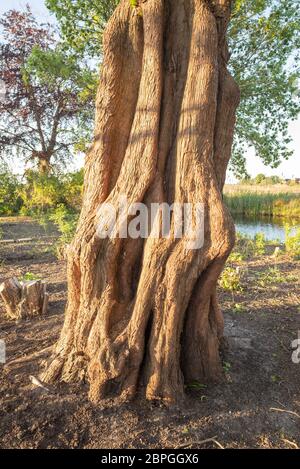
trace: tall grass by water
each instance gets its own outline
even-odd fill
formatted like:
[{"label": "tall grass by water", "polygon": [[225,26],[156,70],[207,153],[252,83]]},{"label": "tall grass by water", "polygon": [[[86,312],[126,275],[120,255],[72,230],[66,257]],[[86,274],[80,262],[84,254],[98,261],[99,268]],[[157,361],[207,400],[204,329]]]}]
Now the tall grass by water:
[{"label": "tall grass by water", "polygon": [[243,188],[237,185],[233,190],[233,186],[225,187],[224,198],[225,202],[232,214],[253,217],[265,216],[272,217],[294,218],[296,219],[300,218],[300,186],[298,190],[290,190],[287,192],[280,192],[280,189],[276,187],[272,191],[272,186],[269,187],[270,190],[261,190],[261,188],[249,188],[249,186]]}]

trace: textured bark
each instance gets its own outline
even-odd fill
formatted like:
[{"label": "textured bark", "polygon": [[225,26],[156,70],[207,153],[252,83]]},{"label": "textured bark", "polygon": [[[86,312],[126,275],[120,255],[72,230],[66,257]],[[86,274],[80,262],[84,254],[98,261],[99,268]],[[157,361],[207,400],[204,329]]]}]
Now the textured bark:
[{"label": "textured bark", "polygon": [[[145,387],[147,398],[174,402],[183,396],[184,384],[194,380],[204,381],[220,379],[221,373],[219,347],[223,332],[223,321],[216,294],[217,281],[234,243],[234,225],[222,199],[222,191],[231,150],[236,110],[239,100],[239,89],[227,70],[228,54],[225,35],[230,15],[230,1],[180,0],[143,0],[136,9],[131,7],[129,0],[122,0],[109,23],[104,37],[104,62],[97,100],[96,131],[94,144],[86,159],[84,201],[78,228],[68,256],[69,297],[64,326],[50,364],[43,376],[46,381],[58,380],[71,381],[85,379],[90,383],[90,397],[94,402],[107,396],[133,397],[138,386]],[[125,194],[129,202],[203,203],[205,210],[205,231],[204,246],[197,250],[186,250],[186,239],[98,239],[96,232],[96,214],[101,202],[116,204],[120,194]]]}]

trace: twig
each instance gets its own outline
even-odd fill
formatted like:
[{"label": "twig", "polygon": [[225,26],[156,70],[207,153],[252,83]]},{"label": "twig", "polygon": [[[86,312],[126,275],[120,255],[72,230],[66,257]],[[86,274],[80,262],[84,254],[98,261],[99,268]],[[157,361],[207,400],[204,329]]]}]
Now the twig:
[{"label": "twig", "polygon": [[295,416],[299,418],[300,418],[300,415],[297,413],[296,412],[283,409],[277,408],[273,408],[273,407],[269,409],[272,411],[274,411],[287,413]]},{"label": "twig", "polygon": [[35,359],[54,348],[53,347],[53,345],[52,345],[36,352],[32,353],[20,358],[14,359],[10,361],[5,364],[5,367],[9,367],[12,365],[20,364],[32,359]]},{"label": "twig", "polygon": [[185,444],[183,445],[177,446],[177,448],[186,448],[192,445],[200,446],[207,443],[212,442],[221,449],[226,449],[215,439],[218,437],[216,437],[208,438],[208,439],[192,442],[194,441]]},{"label": "twig", "polygon": [[32,375],[30,375],[29,378],[32,384],[37,387],[41,388],[48,392],[50,392],[50,389],[45,386],[39,379]]},{"label": "twig", "polygon": [[299,447],[296,443],[291,441],[284,438],[282,438],[282,441],[290,445],[296,449],[299,449]]}]

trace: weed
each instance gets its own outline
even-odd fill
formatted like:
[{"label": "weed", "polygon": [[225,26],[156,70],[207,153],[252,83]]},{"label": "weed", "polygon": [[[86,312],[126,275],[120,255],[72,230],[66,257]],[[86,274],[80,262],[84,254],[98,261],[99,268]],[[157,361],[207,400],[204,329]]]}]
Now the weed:
[{"label": "weed", "polygon": [[223,369],[225,373],[229,373],[231,369],[231,364],[228,362],[223,362]]},{"label": "weed", "polygon": [[187,384],[187,388],[191,390],[195,390],[199,391],[207,388],[207,386],[206,385],[201,383],[197,381],[194,381],[189,384]]},{"label": "weed", "polygon": [[277,268],[279,267],[271,267],[266,270],[266,271],[258,273],[258,284],[262,287],[272,284],[288,283],[290,282],[297,281],[297,277],[283,273]]},{"label": "weed", "polygon": [[242,272],[240,268],[226,267],[223,272],[219,281],[220,286],[225,290],[232,292],[241,291],[242,291],[241,281],[242,277]]},{"label": "weed", "polygon": [[36,275],[30,272],[28,272],[23,275],[23,276],[19,278],[19,280],[24,282],[26,281],[30,281],[39,280],[40,278]]},{"label": "weed", "polygon": [[233,305],[232,312],[237,313],[241,313],[245,312],[245,308],[243,304],[237,303],[236,303]]},{"label": "weed", "polygon": [[300,259],[300,227],[296,229],[292,227],[286,226],[285,231],[285,244],[287,252],[295,259],[298,260]]}]

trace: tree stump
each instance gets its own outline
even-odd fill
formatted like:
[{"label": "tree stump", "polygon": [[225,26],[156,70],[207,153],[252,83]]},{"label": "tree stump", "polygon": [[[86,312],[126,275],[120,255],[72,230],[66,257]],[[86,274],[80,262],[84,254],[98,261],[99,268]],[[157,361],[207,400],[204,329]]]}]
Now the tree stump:
[{"label": "tree stump", "polygon": [[48,304],[49,295],[46,291],[46,283],[39,280],[19,282],[17,278],[14,277],[7,280],[0,285],[0,294],[5,306],[7,316],[11,319],[24,319],[42,315],[46,312]]}]

